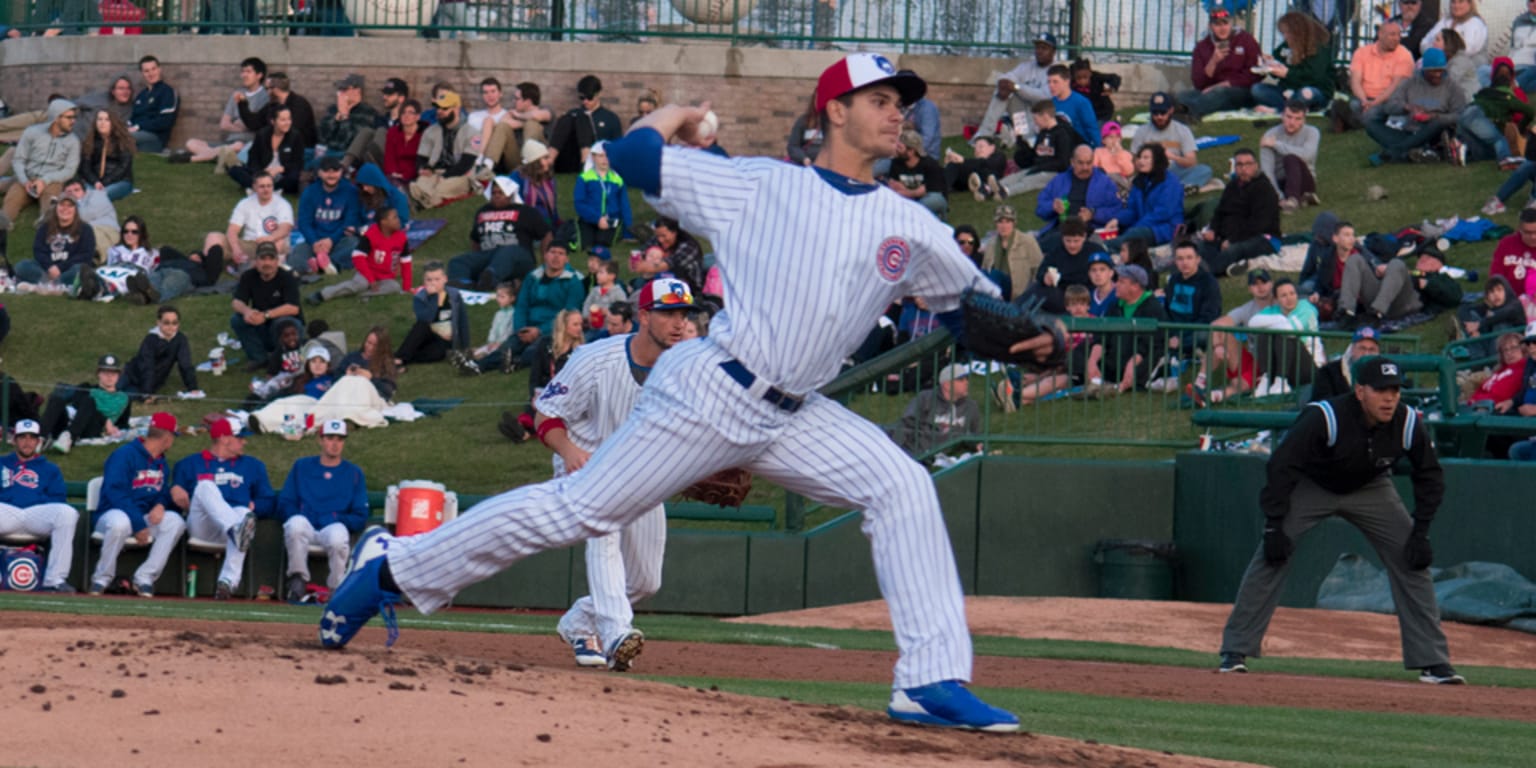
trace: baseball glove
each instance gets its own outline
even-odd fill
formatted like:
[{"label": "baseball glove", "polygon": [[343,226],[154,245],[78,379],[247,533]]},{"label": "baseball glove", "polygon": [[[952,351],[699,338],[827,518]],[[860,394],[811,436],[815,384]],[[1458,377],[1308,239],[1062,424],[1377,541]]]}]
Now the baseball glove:
[{"label": "baseball glove", "polygon": [[749,471],[738,468],[719,471],[686,488],[681,494],[686,498],[721,507],[740,507],[751,489],[753,477]]},{"label": "baseball glove", "polygon": [[[1002,362],[1021,365],[1037,371],[1064,366],[1067,352],[1064,327],[1054,318],[975,291],[965,293],[962,303],[964,327],[964,346],[976,355]],[[1016,353],[1011,348],[1020,341],[1039,339],[1033,347]]]}]

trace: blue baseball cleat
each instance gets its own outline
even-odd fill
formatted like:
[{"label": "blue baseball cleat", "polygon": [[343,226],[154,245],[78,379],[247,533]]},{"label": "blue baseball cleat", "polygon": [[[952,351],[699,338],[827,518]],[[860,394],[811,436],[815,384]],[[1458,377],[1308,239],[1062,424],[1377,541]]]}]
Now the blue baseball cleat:
[{"label": "blue baseball cleat", "polygon": [[959,681],[951,680],[908,689],[894,690],[887,712],[892,719],[904,723],[995,732],[1011,732],[1019,730],[1019,719],[1011,713],[984,703]]},{"label": "blue baseball cleat", "polygon": [[382,613],[388,633],[386,646],[392,646],[398,635],[394,606],[401,601],[400,593],[384,590],[379,584],[379,578],[390,544],[394,539],[384,528],[375,526],[366,530],[351,553],[346,577],[333,593],[326,604],[319,626],[319,635],[322,646],[328,649],[341,649],[374,616]]}]

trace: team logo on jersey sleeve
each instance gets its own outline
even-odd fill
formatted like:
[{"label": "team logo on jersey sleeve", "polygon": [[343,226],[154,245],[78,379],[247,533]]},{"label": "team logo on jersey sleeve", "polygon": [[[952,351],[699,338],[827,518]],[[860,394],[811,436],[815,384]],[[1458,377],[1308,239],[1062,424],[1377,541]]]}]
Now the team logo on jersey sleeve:
[{"label": "team logo on jersey sleeve", "polygon": [[911,254],[909,245],[904,239],[897,237],[891,237],[884,240],[879,246],[877,254],[877,266],[880,276],[890,282],[897,282],[903,277],[910,260]]},{"label": "team logo on jersey sleeve", "polygon": [[565,384],[558,382],[553,382],[544,389],[539,398],[541,400],[545,400],[564,395],[569,393],[569,388]]}]

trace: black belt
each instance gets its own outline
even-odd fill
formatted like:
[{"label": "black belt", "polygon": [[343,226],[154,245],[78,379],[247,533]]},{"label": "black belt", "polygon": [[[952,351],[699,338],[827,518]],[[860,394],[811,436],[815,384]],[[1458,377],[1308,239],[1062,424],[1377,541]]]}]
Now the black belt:
[{"label": "black belt", "polygon": [[[795,412],[804,404],[804,399],[784,392],[770,385],[763,394],[762,399],[787,412]],[[734,358],[721,363],[720,366],[726,373],[743,387],[750,390],[757,380],[757,376],[750,371],[739,361]]]}]

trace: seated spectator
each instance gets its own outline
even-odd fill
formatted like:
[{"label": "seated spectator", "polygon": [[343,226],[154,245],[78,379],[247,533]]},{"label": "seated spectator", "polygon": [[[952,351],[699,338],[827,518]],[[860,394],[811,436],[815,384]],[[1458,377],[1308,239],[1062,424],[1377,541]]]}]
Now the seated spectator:
[{"label": "seated spectator", "polygon": [[361,165],[360,155],[371,138],[373,127],[380,117],[377,111],[363,100],[362,93],[365,81],[361,74],[351,73],[335,82],[336,92],[335,102],[327,107],[324,115],[317,123],[317,141],[314,157],[315,162],[325,158],[336,158],[349,168]]},{"label": "seated spectator", "polygon": [[[796,117],[786,140],[786,157],[790,163],[808,167],[813,164],[821,148],[824,138],[824,134],[821,128],[819,114],[814,108],[814,94],[809,108]],[[953,190],[954,179],[950,179],[950,183]]]},{"label": "seated spectator", "polygon": [[983,261],[983,255],[980,249],[981,236],[974,227],[968,224],[960,224],[954,228],[954,240],[961,251],[979,270]]},{"label": "seated spectator", "polygon": [[1090,244],[1086,226],[1080,219],[1070,218],[1061,223],[1059,241],[1056,247],[1045,251],[1033,283],[1028,286],[1021,301],[1038,301],[1045,311],[1058,314],[1065,311],[1064,296],[1063,292],[1067,286],[1078,285],[1087,286],[1091,284],[1088,277],[1090,257],[1103,249],[1094,244]]},{"label": "seated spectator", "polygon": [[251,191],[256,174],[264,172],[273,178],[276,187],[284,194],[298,194],[308,148],[303,146],[302,139],[293,126],[293,114],[287,106],[279,106],[273,113],[271,122],[256,131],[244,164],[234,165],[226,169],[230,178],[241,190]]},{"label": "seated spectator", "polygon": [[1513,135],[1519,142],[1523,130],[1528,130],[1536,116],[1536,110],[1527,101],[1525,92],[1516,85],[1513,64],[1507,56],[1495,59],[1489,87],[1475,91],[1470,104],[1462,113],[1459,119],[1458,139],[1467,147],[1466,162],[1493,158],[1503,166],[1512,165],[1520,161],[1508,137]]},{"label": "seated spectator", "polygon": [[555,155],[550,148],[534,139],[522,145],[522,165],[509,176],[518,186],[523,201],[542,212],[551,227],[558,230],[564,222],[558,211],[558,192],[553,171]]},{"label": "seated spectator", "polygon": [[636,115],[631,121],[631,126],[659,107],[660,103],[660,94],[653,88],[649,88],[637,97],[636,104]]},{"label": "seated spectator", "polygon": [[[972,140],[987,138],[1003,146],[1012,146],[1020,137],[1027,142],[1033,138],[1031,129],[1022,128],[1022,136],[1016,136],[1011,116],[1028,111],[1034,103],[1051,99],[1047,84],[1047,74],[1057,55],[1056,37],[1050,33],[1041,33],[1034,38],[1033,57],[1025,59],[995,80],[993,94]],[[999,123],[1005,126],[999,131]]]},{"label": "seated spectator", "polygon": [[1444,256],[1433,243],[1420,246],[1414,264],[1410,271],[1411,283],[1417,291],[1422,306],[1432,312],[1447,309],[1456,309],[1461,306],[1463,293],[1458,281],[1445,271],[1445,261]]},{"label": "seated spectator", "polygon": [[133,190],[133,160],[136,149],[136,144],[126,125],[111,112],[104,110],[95,112],[92,129],[87,134],[83,145],[79,176],[89,186],[104,193],[110,200],[115,201],[128,196]]},{"label": "seated spectator", "polygon": [[1520,332],[1507,332],[1499,335],[1496,341],[1498,365],[1467,399],[1466,404],[1478,408],[1485,408],[1499,414],[1512,414],[1516,409],[1516,397],[1520,394],[1523,382],[1522,377],[1526,367],[1526,356],[1522,349]]},{"label": "seated spectator", "polygon": [[[1202,361],[1195,379],[1184,389],[1197,407],[1205,407],[1211,402],[1218,402],[1251,390],[1254,380],[1254,357],[1244,344],[1244,335],[1234,332],[1220,331],[1212,329],[1208,354]],[[1250,300],[1217,318],[1211,325],[1223,328],[1245,328],[1258,313],[1274,304],[1273,281],[1267,269],[1256,269],[1247,273],[1247,286]],[[1208,391],[1208,372],[1213,369],[1224,371],[1225,383],[1222,388]]]},{"label": "seated spectator", "polygon": [[254,134],[271,125],[278,109],[288,108],[291,118],[291,126],[286,130],[293,135],[300,150],[303,169],[312,169],[314,164],[310,160],[310,152],[318,142],[318,130],[314,108],[304,96],[292,92],[290,80],[285,73],[273,72],[265,80],[268,96],[266,103],[255,107],[249,100],[237,99],[236,106],[239,119]]},{"label": "seated spectator", "polygon": [[1536,297],[1532,290],[1533,286],[1528,280],[1528,276],[1536,273],[1536,208],[1528,207],[1520,212],[1515,232],[1505,236],[1497,242],[1489,266],[1489,275],[1503,275],[1518,296]]},{"label": "seated spectator", "polygon": [[[1013,412],[1018,407],[1029,405],[1067,388],[1084,384],[1087,358],[1091,345],[1092,334],[1080,332],[1066,334],[1067,354],[1065,365],[1037,372],[1021,372],[1016,369],[1009,369],[1007,375],[1000,380],[994,392],[994,398],[1006,412]],[[1089,289],[1075,284],[1064,291],[1067,314],[1073,317],[1091,317],[1091,293]],[[1094,256],[1090,268],[1091,272],[1106,270],[1113,274],[1112,268],[1098,261],[1099,257],[1109,262],[1109,255],[1100,253]]]},{"label": "seated spectator", "polygon": [[366,224],[372,223],[375,212],[387,206],[393,208],[398,214],[403,227],[410,222],[411,205],[406,193],[388,179],[378,165],[371,163],[366,163],[359,168],[354,180],[358,193]]},{"label": "seated spectator", "polygon": [[[1372,327],[1366,326],[1355,330],[1351,343],[1340,357],[1329,362],[1319,368],[1313,379],[1310,402],[1319,402],[1337,396],[1354,392],[1353,371],[1355,363],[1364,358],[1380,354],[1379,333]],[[1518,354],[1519,348],[1517,337],[1515,349]]]},{"label": "seated spectator", "polygon": [[1173,119],[1174,101],[1165,93],[1153,94],[1150,106],[1150,123],[1139,127],[1133,136],[1130,151],[1139,156],[1142,146],[1161,145],[1167,158],[1167,168],[1185,189],[1186,196],[1198,192],[1218,191],[1222,184],[1209,166],[1198,162],[1198,153],[1193,134],[1189,127]]},{"label": "seated spectator", "polygon": [[76,178],[65,184],[62,195],[76,201],[78,218],[91,228],[95,246],[94,250],[96,262],[100,263],[105,261],[109,249],[120,242],[120,228],[115,207],[106,192],[86,184],[83,180]]},{"label": "seated spectator", "polygon": [[434,261],[424,266],[421,287],[416,290],[413,300],[414,323],[395,353],[395,365],[402,373],[409,364],[437,362],[445,359],[452,350],[468,349],[472,344],[467,313],[460,290],[447,285],[446,269],[442,263]]},{"label": "seated spectator", "polygon": [[1018,294],[1022,294],[1036,279],[1036,272],[1045,257],[1035,237],[1029,233],[1019,231],[1016,222],[1016,212],[1012,206],[1004,204],[996,207],[994,214],[994,228],[981,242],[981,269],[1000,289],[1005,299],[1014,298],[1016,286]]},{"label": "seated spectator", "polygon": [[1421,57],[1423,47],[1427,47],[1427,35],[1439,19],[1439,2],[1431,2],[1429,8],[1425,8],[1421,0],[1398,0],[1399,13],[1389,19],[1402,29],[1402,45],[1416,61]]},{"label": "seated spectator", "polygon": [[[1259,377],[1252,390],[1255,397],[1290,395],[1294,386],[1311,384],[1317,366],[1324,365],[1326,358],[1320,338],[1314,335],[1305,336],[1260,334],[1255,339],[1255,360]],[[1269,328],[1290,331],[1317,331],[1319,327],[1317,309],[1309,302],[1300,298],[1296,285],[1288,278],[1276,280],[1274,288],[1275,303],[1256,314],[1248,324],[1250,328]]]},{"label": "seated spectator", "polygon": [[608,308],[614,304],[626,301],[628,297],[623,285],[619,283],[617,266],[610,261],[602,261],[594,272],[597,277],[597,283],[588,292],[582,307],[583,314],[588,320],[589,327],[588,340],[595,340],[592,335],[603,330]]},{"label": "seated spectator", "polygon": [[412,259],[406,234],[402,228],[398,214],[393,208],[385,207],[379,210],[374,221],[364,232],[353,254],[352,263],[355,272],[348,280],[325,287],[307,297],[312,305],[344,296],[360,296],[366,298],[412,292]]},{"label": "seated spectator", "polygon": [[387,129],[383,157],[383,171],[395,187],[407,188],[418,176],[417,157],[424,130],[420,120],[421,104],[413,99],[409,99],[402,105],[398,124]]},{"label": "seated spectator", "polygon": [[1284,109],[1288,101],[1302,102],[1304,112],[1324,108],[1332,99],[1335,84],[1332,66],[1334,50],[1330,32],[1309,13],[1293,10],[1282,15],[1277,22],[1277,28],[1284,41],[1272,51],[1272,55],[1261,60],[1259,66],[1266,68],[1269,74],[1277,79],[1278,83],[1258,82],[1251,87],[1251,94],[1257,105],[1276,111]]},{"label": "seated spectator", "polygon": [[68,454],[77,440],[98,438],[102,436],[117,437],[121,431],[128,428],[131,411],[130,396],[119,388],[123,364],[115,355],[107,354],[99,357],[95,384],[83,382],[75,386],[60,383],[54,388],[44,409],[41,419],[42,436],[60,453]]},{"label": "seated spectator", "polygon": [[1473,97],[1482,87],[1477,70],[1481,61],[1467,52],[1465,42],[1458,32],[1452,29],[1441,29],[1427,42],[1444,53],[1446,60],[1446,79],[1457,88],[1470,104]]},{"label": "seated spectator", "polygon": [[551,323],[553,330],[534,343],[528,357],[530,402],[535,395],[541,392],[568,361],[578,346],[584,343],[584,323],[580,310],[561,310]]},{"label": "seated spectator", "polygon": [[1291,101],[1286,103],[1280,124],[1269,129],[1261,138],[1259,154],[1261,174],[1272,181],[1281,197],[1280,208],[1282,212],[1293,212],[1303,205],[1318,205],[1320,201],[1316,193],[1316,163],[1320,140],[1320,131],[1306,123],[1306,106],[1298,101]]},{"label": "seated spectator", "polygon": [[210,232],[205,237],[203,251],[211,254],[215,248],[220,249],[217,257],[226,261],[235,273],[248,268],[252,254],[262,245],[272,246],[276,255],[286,255],[290,248],[290,235],[295,223],[295,217],[291,205],[275,191],[275,180],[269,172],[259,171],[253,175],[251,184],[252,194],[241,200],[233,209],[225,232]]},{"label": "seated spectator", "polygon": [[500,282],[519,281],[535,269],[534,249],[548,242],[551,236],[550,228],[541,211],[523,203],[516,185],[509,177],[496,177],[490,185],[491,200],[476,212],[469,238],[475,250],[453,257],[448,264],[449,279],[455,286],[488,291]]},{"label": "seated spectator", "polygon": [[188,530],[199,540],[226,542],[214,593],[214,600],[230,600],[243,575],[245,558],[255,535],[257,517],[272,517],[276,498],[265,463],[245,454],[246,437],[251,433],[234,418],[218,418],[209,425],[210,447],[180,459],[174,467],[170,495],[174,504],[186,513]]},{"label": "seated spectator", "polygon": [[658,244],[651,243],[631,251],[629,269],[632,276],[627,287],[627,292],[633,295],[639,291],[652,279],[668,270],[666,251]]},{"label": "seated spectator", "polygon": [[[1482,208],[1481,213],[1485,216],[1493,216],[1506,212],[1505,203],[1519,191],[1536,180],[1536,140],[1529,140],[1524,142],[1523,157],[1521,162]],[[1536,186],[1533,186],[1530,199],[1522,204],[1528,208],[1536,201]],[[1501,163],[1501,167],[1509,167],[1507,163]]]},{"label": "seated spectator", "polygon": [[983,428],[979,405],[968,397],[969,370],[963,363],[952,363],[939,372],[933,388],[919,392],[906,408],[892,438],[902,449],[915,456],[922,455],[945,444],[955,437],[979,434]]},{"label": "seated spectator", "polygon": [[297,603],[304,599],[310,577],[308,548],[315,543],[325,550],[329,567],[327,586],[334,590],[345,572],[353,535],[362,531],[370,515],[364,473],[358,466],[342,458],[348,431],[345,421],[334,419],[322,423],[319,439],[320,455],[300,458],[292,466],[278,498],[277,511],[283,522],[284,543],[287,553],[286,600]]},{"label": "seated spectator", "polygon": [[[662,216],[652,222],[653,237],[641,248],[648,251],[652,246],[661,248],[665,259],[664,270],[669,271],[689,284],[691,292],[705,304],[709,304],[714,294],[705,290],[706,268],[702,246],[693,235],[683,230],[676,219]],[[637,293],[641,286],[636,285],[634,289]]]},{"label": "seated spectator", "polygon": [[1007,158],[998,148],[997,140],[992,137],[979,137],[972,140],[971,147],[974,157],[966,158],[952,149],[945,149],[944,170],[947,191],[959,191],[972,190],[978,202],[985,200],[988,195],[981,190],[997,188],[996,180],[1005,174]]},{"label": "seated spectator", "polygon": [[[922,148],[924,156],[938,160],[942,149],[941,115],[938,106],[930,99],[924,96],[902,108],[903,122],[904,129],[915,130],[922,138]],[[907,69],[898,72],[899,75],[917,75],[913,70]]]},{"label": "seated spectator", "polygon": [[64,184],[77,175],[80,162],[80,143],[72,132],[78,112],[71,102],[61,99],[52,99],[46,112],[47,122],[33,125],[24,131],[12,154],[10,173],[14,180],[5,193],[0,214],[0,231],[9,231],[24,211],[32,205],[47,206],[49,201],[61,194]]},{"label": "seated spectator", "polygon": [[298,278],[289,271],[280,269],[278,251],[269,241],[255,246],[255,267],[240,275],[231,302],[233,313],[230,322],[231,328],[240,342],[247,360],[254,367],[265,366],[278,344],[279,321],[290,318],[302,325],[303,321]]},{"label": "seated spectator", "polygon": [[254,129],[240,118],[239,103],[244,101],[250,110],[259,112],[271,98],[263,83],[267,73],[266,63],[259,58],[251,57],[241,61],[239,74],[240,86],[231,95],[220,118],[219,129],[222,133],[221,140],[216,144],[200,139],[192,139],[186,142],[185,148],[171,156],[171,162],[207,162],[218,160],[224,168],[238,165],[238,152],[254,139]]},{"label": "seated spectator", "polygon": [[1252,71],[1259,63],[1261,52],[1258,42],[1247,31],[1234,28],[1234,20],[1229,9],[1218,6],[1209,11],[1209,34],[1201,39],[1194,48],[1190,74],[1193,89],[1179,93],[1178,101],[1181,108],[1196,120],[1211,113],[1245,108],[1253,104],[1251,89],[1262,78]]},{"label": "seated spectator", "polygon": [[[908,129],[901,132],[898,154],[892,159],[886,186],[899,195],[922,205],[941,220],[948,215],[948,202],[943,179],[943,170],[936,160],[926,156],[923,149],[923,137],[918,132]],[[587,242],[585,233],[589,226],[583,221],[583,242]],[[578,184],[578,199],[582,187]]]},{"label": "seated spectator", "polygon": [[540,106],[541,90],[537,84],[527,81],[516,84],[513,93],[513,107],[503,110],[497,119],[485,121],[482,134],[485,142],[484,159],[490,161],[492,165],[510,171],[514,170],[522,163],[521,150],[529,140],[545,142],[546,138],[545,128],[550,122],[553,116],[549,109]]},{"label": "seated spectator", "polygon": [[[1414,76],[1414,54],[1402,44],[1403,28],[1397,22],[1387,21],[1377,27],[1375,40],[1359,47],[1353,54],[1349,68],[1351,99],[1347,101],[1335,100],[1329,110],[1332,129],[1335,133],[1362,128],[1365,113],[1383,103],[1400,84]],[[1413,0],[1413,6],[1418,7],[1418,0]]]},{"label": "seated spectator", "polygon": [[329,372],[329,350],[322,344],[304,345],[303,323],[298,318],[281,318],[274,323],[277,342],[263,366],[268,375],[265,379],[258,377],[253,378],[250,384],[251,396],[241,405],[241,410],[251,410],[268,401],[287,395],[303,393],[304,377],[310,373],[310,362],[317,351],[325,356],[320,372]]},{"label": "seated spectator", "polygon": [[[1513,410],[1509,413],[1527,417],[1536,417],[1536,385],[1532,385],[1536,377],[1536,334],[1528,332],[1522,340],[1522,344],[1528,356],[1520,379],[1521,387],[1513,399]],[[1511,460],[1528,462],[1536,461],[1536,436],[1530,439],[1514,443],[1507,452]]]},{"label": "seated spectator", "polygon": [[[1087,289],[1087,316],[1104,317],[1113,306],[1117,298],[1115,291],[1115,264],[1113,258],[1106,252],[1096,252],[1089,257],[1089,285]],[[1067,306],[1070,314],[1072,310],[1071,297],[1067,296]]]},{"label": "seated spectator", "polygon": [[514,307],[520,283],[515,281],[508,281],[498,284],[495,289],[494,298],[497,308],[493,316],[486,343],[472,349],[468,354],[474,360],[479,360],[499,351],[511,336],[514,329],[515,311]]},{"label": "seated spectator", "polygon": [[1148,290],[1160,296],[1162,292],[1160,274],[1152,261],[1147,242],[1139,238],[1121,238],[1117,264],[1134,264],[1142,267],[1148,277]]},{"label": "seated spectator", "polygon": [[1135,159],[1133,154],[1123,146],[1122,130],[1119,122],[1108,120],[1101,127],[1101,146],[1093,150],[1093,161],[1094,167],[1104,172],[1116,185],[1119,194],[1123,196],[1128,192],[1135,173]]},{"label": "seated spectator", "polygon": [[437,108],[437,122],[424,131],[418,150],[418,178],[409,185],[409,194],[413,208],[418,210],[436,208],[452,200],[464,197],[477,191],[482,183],[474,174],[477,157],[473,146],[474,134],[465,124],[461,115],[460,96],[449,90],[434,103]]},{"label": "seated spectator", "polygon": [[1310,247],[1299,278],[1298,289],[1306,294],[1309,301],[1319,308],[1320,318],[1331,319],[1336,313],[1339,291],[1346,263],[1358,250],[1357,238],[1352,223],[1339,219],[1330,212],[1322,212],[1313,225],[1313,243]]},{"label": "seated spectator", "polygon": [[1124,207],[1118,217],[1106,224],[1104,228],[1119,232],[1119,237],[1105,244],[1111,250],[1118,250],[1122,242],[1131,239],[1139,239],[1150,246],[1168,243],[1172,238],[1174,232],[1184,221],[1184,186],[1170,171],[1170,164],[1161,144],[1149,144],[1136,151],[1137,174],[1133,181]]},{"label": "seated spectator", "polygon": [[16,277],[23,282],[68,286],[76,282],[77,275],[83,268],[94,264],[96,253],[94,231],[80,216],[76,201],[67,195],[60,194],[54,200],[42,223],[37,227],[33,245],[33,259],[19,262],[15,265]]},{"label": "seated spectator", "polygon": [[91,577],[90,594],[101,595],[116,577],[118,556],[130,537],[140,544],[150,544],[148,556],[132,577],[132,587],[140,597],[154,597],[156,583],[185,530],[185,520],[173,510],[169,490],[171,479],[165,456],[174,443],[177,432],[177,420],[170,413],[158,412],[152,415],[146,436],[116,448],[106,461],[98,506],[92,517],[92,529],[103,536],[98,563]]},{"label": "seated spectator", "polygon": [[[1117,394],[1145,387],[1153,364],[1164,356],[1161,332],[1118,332],[1097,335],[1087,361],[1088,379],[1104,381],[1101,390],[1103,394]],[[1163,305],[1147,288],[1149,280],[1144,269],[1136,265],[1122,265],[1116,268],[1116,305],[1106,316],[1112,318],[1166,320]]]},{"label": "seated spectator", "polygon": [[380,398],[386,401],[392,401],[397,390],[398,372],[396,368],[393,352],[394,348],[391,342],[388,329],[380,324],[369,329],[358,349],[342,357],[337,367],[342,371],[344,376],[360,376],[371,382]]},{"label": "seated spectator", "polygon": [[1246,271],[1248,259],[1276,253],[1271,239],[1281,235],[1279,200],[1275,185],[1260,169],[1258,159],[1250,149],[1239,149],[1234,154],[1235,176],[1223,191],[1209,225],[1199,233],[1199,246],[1206,265],[1214,274],[1232,276]]},{"label": "seated spectator", "polygon": [[1378,166],[1385,162],[1433,162],[1439,159],[1431,146],[1440,140],[1446,131],[1452,129],[1467,103],[1467,98],[1446,76],[1446,58],[1443,51],[1432,47],[1424,52],[1419,76],[1407,80],[1398,86],[1386,100],[1366,115],[1366,131],[1382,150],[1370,156],[1370,163]]},{"label": "seated spectator", "polygon": [[1072,89],[1090,101],[1096,119],[1101,123],[1114,120],[1115,107],[1112,96],[1120,89],[1122,80],[1118,74],[1094,72],[1090,60],[1081,58],[1074,61],[1071,66]]},{"label": "seated spectator", "polygon": [[[194,263],[171,248],[164,253],[150,244],[147,225],[141,217],[134,215],[127,218],[122,225],[121,236],[122,242],[108,249],[106,265],[109,269],[99,271],[104,274],[114,268],[132,271],[123,277],[126,290],[119,293],[124,299],[136,304],[156,303],[173,299],[190,291],[194,284],[191,272],[202,273],[202,264]],[[142,282],[137,279],[133,275],[142,275]],[[216,280],[220,270],[213,275]]]},{"label": "seated spectator", "polygon": [[1002,201],[1011,196],[1042,190],[1050,180],[1070,167],[1071,153],[1081,141],[1077,130],[1072,126],[1057,119],[1054,102],[1040,101],[1031,106],[1031,115],[1036,131],[1032,146],[1021,141],[1016,145],[1014,159],[1020,170],[1001,179],[998,187],[988,189],[997,200]]},{"label": "seated spectator", "polygon": [[0,458],[0,537],[27,534],[48,539],[47,567],[36,592],[71,593],[76,591],[66,580],[71,569],[78,513],[66,500],[66,488],[61,469],[40,454],[41,439],[39,423],[31,419],[22,419],[16,423],[12,439],[16,451]]},{"label": "seated spectator", "polygon": [[1122,208],[1116,185],[1109,175],[1094,165],[1094,151],[1086,145],[1079,145],[1072,151],[1069,169],[1053,178],[1042,190],[1034,212],[1045,224],[1038,236],[1043,248],[1050,248],[1059,235],[1056,231],[1057,225],[1064,215],[1079,218],[1092,230],[1104,227],[1108,222],[1119,217]]},{"label": "seated spectator", "polygon": [[[1485,283],[1482,301],[1474,304],[1463,305],[1458,312],[1458,319],[1462,325],[1463,336],[1468,338],[1491,337],[1500,331],[1523,327],[1526,322],[1525,310],[1515,291],[1504,276],[1495,274]],[[1484,338],[1479,342],[1468,346],[1469,351],[1474,358],[1492,355],[1496,350],[1488,342],[1491,338]]]},{"label": "seated spectator", "polygon": [[[556,153],[554,171],[558,173],[579,173],[585,163],[590,147],[599,140],[612,141],[619,139],[623,134],[622,122],[615,113],[602,106],[601,95],[603,87],[600,78],[588,73],[580,79],[576,88],[579,105],[566,112],[557,119],[548,134],[548,146]],[[525,186],[524,191],[525,200],[531,197]],[[529,163],[525,156],[523,164]]]},{"label": "seated spectator", "polygon": [[544,246],[542,267],[524,277],[516,302],[513,325],[514,331],[504,344],[500,355],[494,354],[476,361],[463,354],[455,361],[461,372],[472,375],[489,370],[504,370],[529,367],[533,364],[539,340],[550,336],[556,328],[556,318],[562,311],[573,310],[580,319],[584,295],[582,275],[568,266],[568,246],[556,237]]},{"label": "seated spectator", "polygon": [[1454,31],[1461,39],[1464,45],[1464,52],[1479,63],[1485,63],[1490,59],[1487,51],[1489,41],[1487,24],[1479,14],[1475,0],[1450,0],[1449,8],[1426,34],[1423,39],[1427,41],[1433,41],[1445,31]]},{"label": "seated spectator", "polygon": [[328,155],[320,161],[316,180],[306,187],[300,198],[295,224],[304,240],[293,247],[287,261],[289,268],[298,274],[322,273],[333,275],[341,268],[351,268],[352,254],[360,246],[358,234],[363,226],[362,204],[356,189],[344,176],[343,162],[337,158]]},{"label": "seated spectator", "polygon": [[74,100],[79,115],[73,130],[77,138],[83,145],[95,127],[96,113],[105,112],[117,118],[120,123],[126,125],[132,114],[134,94],[132,82],[127,75],[117,75],[105,90],[87,92]]},{"label": "seated spectator", "polygon": [[1099,126],[1091,101],[1072,89],[1072,76],[1068,67],[1057,63],[1048,70],[1047,84],[1058,119],[1072,126],[1077,135],[1078,143],[1084,143],[1097,148],[1100,138]]},{"label": "seated spectator", "polygon": [[174,367],[179,373],[185,392],[194,396],[202,394],[198,384],[195,368],[191,360],[190,342],[181,329],[181,314],[175,306],[163,305],[157,311],[157,324],[147,333],[134,357],[129,360],[121,382],[123,391],[132,396],[142,397],[156,395],[165,385]]},{"label": "seated spectator", "polygon": [[159,59],[152,55],[145,55],[138,61],[139,70],[146,86],[135,96],[128,126],[140,151],[151,152],[160,152],[170,145],[170,138],[179,110],[179,101],[175,90],[164,81]]},{"label": "seated spectator", "polygon": [[1326,295],[1323,275],[1339,278],[1335,316],[1344,327],[1353,328],[1363,323],[1379,328],[1383,320],[1401,317],[1419,310],[1422,304],[1406,262],[1402,259],[1393,259],[1383,265],[1359,249],[1344,247],[1355,238],[1353,228],[1347,222],[1339,224],[1339,233],[1335,237],[1336,258],[1343,259],[1342,269],[1324,270],[1319,275],[1318,292]]},{"label": "seated spectator", "polygon": [[349,421],[361,427],[374,428],[386,426],[389,420],[383,415],[388,406],[369,375],[358,373],[357,365],[349,366],[353,373],[342,375],[340,371],[330,371],[332,357],[328,349],[312,342],[306,349],[305,371],[281,390],[270,383],[266,393],[275,397],[251,412],[248,422],[252,432],[292,435],[299,432],[314,432],[314,426],[331,419]]},{"label": "seated spectator", "polygon": [[[1164,294],[1165,312],[1169,320],[1176,323],[1210,325],[1221,316],[1222,307],[1221,289],[1216,279],[1202,264],[1198,249],[1193,241],[1181,240],[1173,249],[1175,271],[1170,275]],[[1168,341],[1169,350],[1183,357],[1189,357],[1205,344],[1207,335],[1204,331],[1182,330],[1172,333]]]},{"label": "seated spectator", "polygon": [[594,246],[611,247],[620,233],[628,233],[633,221],[627,190],[623,178],[610,168],[604,141],[591,146],[587,167],[577,179],[573,195],[573,200],[579,223],[582,248],[589,249]]}]

